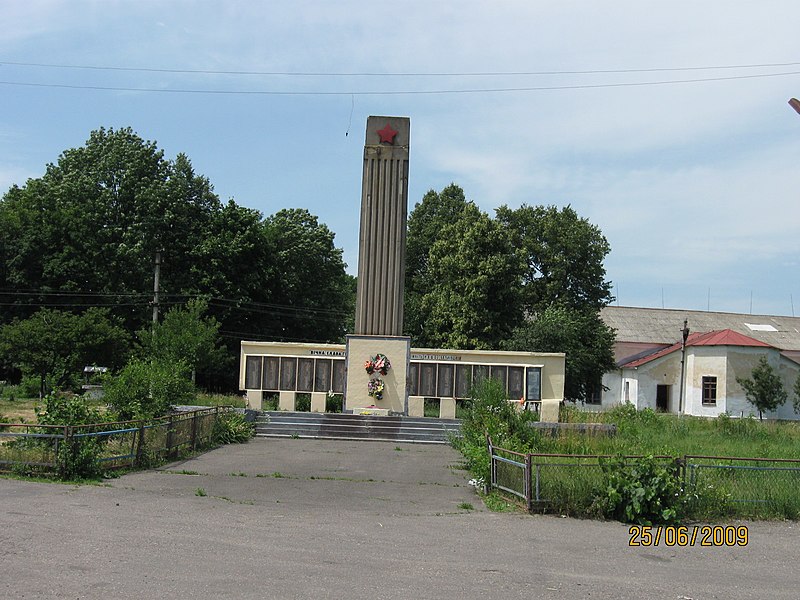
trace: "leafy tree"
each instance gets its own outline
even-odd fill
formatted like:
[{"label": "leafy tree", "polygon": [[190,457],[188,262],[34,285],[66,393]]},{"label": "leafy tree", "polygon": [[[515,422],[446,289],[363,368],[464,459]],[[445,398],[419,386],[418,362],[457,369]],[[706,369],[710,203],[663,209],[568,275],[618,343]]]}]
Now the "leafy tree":
[{"label": "leafy tree", "polygon": [[404,326],[406,333],[412,336],[417,344],[422,343],[416,340],[424,340],[426,325],[421,308],[422,300],[431,288],[428,272],[430,251],[435,242],[441,237],[442,229],[460,219],[468,204],[462,189],[454,184],[450,184],[439,193],[430,189],[424,196],[421,202],[416,204],[408,219],[408,225],[406,255],[406,273],[404,307]]},{"label": "leafy tree", "polygon": [[800,413],[800,375],[799,375],[795,382],[793,390],[794,392],[793,406],[796,413]]},{"label": "leafy tree", "polygon": [[23,375],[34,375],[40,378],[40,398],[49,387],[61,388],[70,384],[86,365],[98,364],[112,368],[122,365],[129,350],[129,336],[109,314],[107,309],[91,308],[79,315],[52,309],[41,309],[28,319],[15,321],[0,328],[0,354],[8,363],[22,371]]},{"label": "leafy tree", "polygon": [[468,203],[455,220],[443,226],[428,255],[426,271],[414,284],[418,290],[427,290],[419,295],[416,311],[410,322],[418,324],[419,329],[411,332],[417,345],[469,349],[495,349],[510,333],[521,316],[518,297],[519,288],[513,284],[521,268],[520,255],[511,247],[509,238],[501,227],[473,203]]},{"label": "leafy tree", "polygon": [[270,334],[278,339],[342,341],[346,332],[345,324],[354,312],[355,300],[351,278],[346,273],[341,249],[334,246],[334,233],[306,209],[284,209],[267,218],[262,226],[273,261],[273,291],[272,302],[278,307],[271,307]]},{"label": "leafy tree", "polygon": [[602,374],[615,366],[612,351],[614,334],[599,318],[599,310],[611,301],[610,284],[605,278],[603,262],[609,251],[609,244],[598,228],[569,208],[524,205],[514,210],[502,205],[493,220],[465,198],[463,190],[453,184],[438,193],[430,190],[409,216],[406,283],[405,330],[420,345],[465,348],[499,348],[528,351],[563,351],[567,353],[567,397],[581,401],[601,385]]},{"label": "leafy tree", "polygon": [[104,385],[106,400],[121,420],[146,419],[162,416],[168,412],[172,405],[189,404],[195,399],[195,389],[189,377],[189,367],[186,363],[161,360],[146,360],[134,358],[116,375],[108,377]]},{"label": "leafy tree", "polygon": [[91,133],[84,146],[64,151],[55,163],[48,165],[43,176],[11,188],[0,200],[0,287],[14,303],[0,314],[0,324],[26,319],[43,306],[68,309],[105,305],[130,333],[149,326],[154,254],[160,250],[162,303],[166,306],[200,296],[208,298],[208,312],[221,324],[219,331],[236,353],[241,338],[341,340],[353,311],[352,278],[345,273],[341,249],[334,247],[334,234],[306,210],[285,210],[266,219],[257,211],[240,206],[232,200],[222,204],[208,179],[196,173],[185,154],[168,161],[155,142],[144,140],[130,129],[100,129]]},{"label": "leafy tree", "polygon": [[174,307],[167,312],[162,322],[149,330],[141,330],[138,334],[144,358],[151,358],[168,363],[184,363],[190,366],[193,383],[198,370],[212,371],[221,369],[230,362],[227,349],[221,345],[219,334],[220,323],[213,317],[205,317],[208,306],[204,299],[192,299],[183,307]]},{"label": "leafy tree", "polygon": [[753,371],[750,378],[736,378],[737,383],[742,387],[745,392],[747,400],[759,410],[759,419],[763,420],[763,412],[775,410],[786,401],[788,396],[779,376],[768,362],[766,357],[762,356]]},{"label": "leafy tree", "polygon": [[586,400],[601,387],[603,374],[615,368],[615,362],[613,352],[614,332],[603,322],[595,311],[588,309],[579,309],[553,305],[533,315],[515,330],[512,336],[505,342],[504,347],[509,350],[541,352],[566,352],[565,397],[572,400]]},{"label": "leafy tree", "polygon": [[522,274],[523,297],[524,309],[528,312],[535,312],[553,304],[579,309],[600,309],[612,300],[610,282],[606,281],[603,262],[610,250],[610,246],[600,230],[586,219],[580,217],[569,205],[559,210],[556,206],[533,206],[523,205],[515,211],[504,205],[497,209],[497,220],[506,226],[512,238],[514,247],[521,249],[525,256],[526,267]]}]

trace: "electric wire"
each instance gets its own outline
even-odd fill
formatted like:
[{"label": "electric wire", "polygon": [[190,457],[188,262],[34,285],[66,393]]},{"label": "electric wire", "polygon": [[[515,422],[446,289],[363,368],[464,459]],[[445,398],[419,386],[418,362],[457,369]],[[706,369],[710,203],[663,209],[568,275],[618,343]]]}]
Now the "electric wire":
[{"label": "electric wire", "polygon": [[262,71],[240,70],[184,69],[167,68],[66,64],[11,61],[0,60],[0,65],[63,69],[159,73],[216,75],[324,77],[489,77],[610,74],[648,73],[661,72],[681,72],[765,68],[781,68],[799,66],[800,62],[785,62],[750,64],[639,68],[566,70],[524,71],[433,72],[330,72],[308,71]]},{"label": "electric wire", "polygon": [[0,80],[0,85],[24,87],[101,91],[179,94],[188,95],[194,94],[258,96],[386,96],[419,95],[482,94],[592,89],[603,89],[674,85],[743,80],[782,77],[800,75],[800,71],[758,74],[652,81],[554,85],[518,87],[476,88],[457,89],[409,90],[321,91],[253,90],[160,88],[66,84],[24,82]]}]

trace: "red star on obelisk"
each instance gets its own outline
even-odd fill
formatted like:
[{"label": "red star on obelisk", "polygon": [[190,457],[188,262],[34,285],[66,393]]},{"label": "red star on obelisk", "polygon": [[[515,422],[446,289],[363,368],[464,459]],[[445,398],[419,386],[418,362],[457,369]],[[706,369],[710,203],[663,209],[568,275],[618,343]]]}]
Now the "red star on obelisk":
[{"label": "red star on obelisk", "polygon": [[377,131],[380,138],[380,143],[385,143],[394,144],[394,138],[398,133],[398,131],[392,129],[388,122],[383,129]]}]

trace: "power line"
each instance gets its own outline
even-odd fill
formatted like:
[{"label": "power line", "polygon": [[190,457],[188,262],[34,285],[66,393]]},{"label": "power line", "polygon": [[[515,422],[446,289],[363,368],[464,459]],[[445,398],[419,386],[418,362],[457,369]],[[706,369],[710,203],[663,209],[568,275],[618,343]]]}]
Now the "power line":
[{"label": "power line", "polygon": [[325,77],[490,77],[602,74],[653,73],[655,72],[687,72],[696,71],[791,67],[800,65],[800,62],[791,62],[727,65],[609,69],[530,71],[493,71],[471,72],[328,72],[306,71],[260,71],[238,70],[184,69],[143,67],[133,67],[44,63],[0,60],[0,65],[63,69],[134,72],[217,75]]},{"label": "power line", "polygon": [[[0,296],[21,298],[16,302],[0,302],[0,306],[41,307],[144,306],[150,306],[150,294],[146,292],[138,293],[118,293],[67,291],[12,290],[0,288]],[[202,297],[208,298],[209,303],[224,309],[294,318],[312,317],[321,321],[336,322],[352,315],[348,312],[322,308],[305,307],[210,296],[206,294],[160,293],[161,304],[178,305],[184,303],[179,299]],[[97,302],[88,301],[83,303],[46,300],[49,298],[64,298],[68,300],[76,300],[82,298],[98,298]],[[100,302],[99,298],[120,298],[141,299],[141,302],[116,302],[112,301]],[[25,302],[23,298],[41,298],[39,302]]]},{"label": "power line", "polygon": [[703,83],[792,76],[800,74],[800,70],[776,73],[666,80],[641,82],[626,82],[521,87],[421,90],[388,90],[346,91],[297,91],[275,90],[230,90],[159,88],[66,84],[0,81],[0,85],[27,87],[82,90],[182,94],[239,95],[264,96],[383,96],[503,93],[614,88],[658,86]]}]

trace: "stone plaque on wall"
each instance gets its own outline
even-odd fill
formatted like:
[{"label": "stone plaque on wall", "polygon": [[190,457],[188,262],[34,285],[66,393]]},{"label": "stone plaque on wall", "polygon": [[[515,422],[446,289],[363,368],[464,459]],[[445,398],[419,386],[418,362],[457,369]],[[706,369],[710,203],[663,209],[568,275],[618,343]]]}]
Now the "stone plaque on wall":
[{"label": "stone plaque on wall", "polygon": [[468,398],[470,394],[470,390],[472,383],[472,365],[457,365],[455,373],[455,395],[459,398]]},{"label": "stone plaque on wall", "polygon": [[523,367],[508,367],[508,397],[512,399],[519,399],[523,398],[524,391],[523,387],[524,371]]},{"label": "stone plaque on wall", "polygon": [[246,360],[245,377],[245,389],[259,389],[261,380],[262,357],[258,356],[247,356]]},{"label": "stone plaque on wall", "polygon": [[529,367],[527,370],[527,381],[526,400],[530,401],[541,400],[541,368],[537,367]]},{"label": "stone plaque on wall", "polygon": [[327,392],[332,389],[331,380],[331,360],[325,359],[316,359],[315,364],[314,392]]},{"label": "stone plaque on wall", "polygon": [[409,380],[409,396],[418,396],[419,378],[419,363],[409,363],[409,372],[408,376]]},{"label": "stone plaque on wall", "polygon": [[284,391],[295,391],[296,380],[297,359],[295,358],[282,357],[281,360],[280,385],[280,389]]},{"label": "stone plaque on wall", "polygon": [[475,365],[473,369],[473,384],[477,384],[481,381],[487,379],[489,376],[489,365]]},{"label": "stone plaque on wall", "polygon": [[491,378],[496,379],[502,383],[504,390],[507,386],[507,366],[491,366]]},{"label": "stone plaque on wall", "polygon": [[436,397],[436,379],[437,365],[433,363],[419,363],[419,367],[420,371],[418,395],[425,397]]},{"label": "stone plaque on wall", "polygon": [[333,360],[333,365],[332,384],[331,388],[334,393],[344,393],[345,373],[345,369],[346,365],[344,360]]},{"label": "stone plaque on wall", "polygon": [[265,357],[263,374],[262,389],[269,391],[279,391],[279,369],[280,361],[279,357],[271,356],[269,357]]},{"label": "stone plaque on wall", "polygon": [[297,388],[298,391],[307,392],[313,391],[314,375],[314,360],[310,358],[300,358],[298,361]]},{"label": "stone plaque on wall", "polygon": [[449,398],[454,396],[453,390],[454,374],[454,364],[438,364],[438,375],[437,392],[436,396],[442,398]]}]

